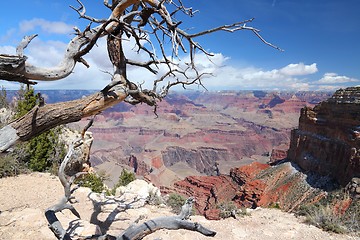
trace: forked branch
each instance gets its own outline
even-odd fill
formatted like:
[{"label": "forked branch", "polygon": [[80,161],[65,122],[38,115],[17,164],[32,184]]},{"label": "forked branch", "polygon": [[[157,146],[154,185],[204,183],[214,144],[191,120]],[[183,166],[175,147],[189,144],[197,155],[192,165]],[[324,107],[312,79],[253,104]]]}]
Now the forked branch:
[{"label": "forked branch", "polygon": [[[45,216],[49,224],[49,227],[58,239],[71,239],[69,234],[63,227],[61,223],[57,217],[56,218],[56,213],[66,209],[70,210],[76,217],[80,218],[80,215],[77,211],[73,206],[72,203],[74,203],[74,198],[72,194],[78,187],[71,189],[72,185],[77,178],[82,175],[87,173],[85,172],[78,172],[71,176],[68,176],[65,171],[69,164],[73,154],[76,149],[79,149],[82,144],[86,143],[89,149],[91,145],[92,139],[85,139],[85,136],[82,134],[80,138],[76,140],[71,144],[67,153],[59,168],[58,172],[58,176],[61,183],[64,189],[64,196],[60,199],[58,203],[48,208],[45,212]],[[92,125],[92,121],[90,121],[88,125],[84,128],[83,132]]]},{"label": "forked branch", "polygon": [[[75,32],[76,36],[69,42],[62,61],[55,67],[45,68],[34,66],[28,63],[23,51],[34,36],[27,37],[18,47],[18,56],[0,55],[0,78],[10,81],[16,81],[28,84],[36,84],[31,80],[50,81],[62,79],[72,73],[77,61],[89,66],[84,58],[102,37],[108,37],[107,45],[109,58],[113,66],[113,72],[108,84],[98,93],[88,98],[88,102],[79,101],[81,107],[75,111],[64,113],[69,115],[59,122],[59,115],[48,118],[48,122],[43,121],[38,122],[40,114],[48,113],[53,106],[45,106],[33,111],[10,125],[6,128],[0,129],[0,136],[5,136],[4,140],[0,139],[0,151],[4,151],[18,140],[24,141],[48,129],[61,124],[79,120],[85,116],[96,114],[105,109],[124,100],[134,104],[145,103],[156,108],[157,102],[162,100],[169,92],[172,87],[179,86],[185,88],[192,85],[203,87],[202,79],[211,76],[211,73],[199,70],[196,61],[196,53],[200,52],[208,56],[213,55],[199,43],[194,40],[198,37],[221,31],[231,32],[232,33],[243,30],[251,31],[265,44],[281,51],[281,49],[265,40],[260,34],[258,29],[248,26],[254,19],[247,20],[221,26],[196,33],[189,33],[181,28],[183,19],[177,21],[176,17],[193,17],[197,11],[185,6],[182,0],[116,0],[112,1],[104,0],[103,4],[111,10],[110,16],[105,20],[92,17],[87,15],[85,6],[80,0],[76,0],[79,6],[73,8],[81,18],[91,22],[82,32],[76,28]],[[152,74],[151,89],[146,89],[143,84],[145,79],[130,79],[127,73],[129,65],[135,66]],[[134,42],[137,53],[141,54],[145,53],[145,58],[139,62],[130,58],[124,50],[124,45],[128,42]],[[181,62],[181,52],[189,55],[189,59]],[[92,28],[91,24],[99,24]],[[33,125],[38,127],[35,131]]]}]

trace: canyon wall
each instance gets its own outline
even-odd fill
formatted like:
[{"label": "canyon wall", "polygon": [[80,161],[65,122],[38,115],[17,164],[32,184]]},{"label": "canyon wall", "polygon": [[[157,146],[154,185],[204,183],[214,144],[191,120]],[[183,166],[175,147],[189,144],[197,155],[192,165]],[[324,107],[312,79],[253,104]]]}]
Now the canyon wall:
[{"label": "canyon wall", "polygon": [[[125,104],[119,104],[98,115],[94,125],[91,129],[95,139],[92,150],[91,161],[95,168],[106,171],[111,175],[112,181],[116,183],[118,168],[123,167],[134,170],[137,174],[145,177],[157,184],[170,185],[175,181],[190,175],[212,175],[214,165],[218,162],[221,173],[227,173],[233,167],[244,165],[256,160],[265,161],[265,156],[269,155],[273,147],[282,144],[289,144],[291,127],[298,123],[293,110],[288,113],[286,109],[299,109],[308,103],[302,100],[288,102],[285,98],[273,93],[256,94],[249,92],[238,93],[234,92],[206,93],[194,92],[189,94],[173,93],[161,102],[157,108],[158,118],[154,115],[152,107],[142,105],[136,106]],[[137,164],[128,159],[136,159]]]},{"label": "canyon wall", "polygon": [[[290,142],[290,131],[298,125],[299,113],[304,106],[312,106],[320,100],[328,96],[328,93],[315,93],[305,92],[301,93],[250,91],[242,92],[199,92],[173,93],[160,102],[157,108],[158,117],[154,116],[153,109],[148,106],[142,105],[134,106],[126,104],[120,104],[99,114],[94,125],[91,129],[94,135],[94,141],[91,161],[96,168],[110,172],[116,182],[116,170],[118,166],[129,167],[134,170],[133,166],[140,166],[135,171],[157,184],[170,186],[173,182],[191,175],[212,175],[214,165],[218,164],[221,173],[228,174],[231,168],[238,167],[256,161],[265,162],[269,161],[268,156],[272,154],[272,162],[283,158]],[[132,155],[137,160],[138,164],[133,164],[129,160]]]},{"label": "canyon wall", "polygon": [[[327,191],[333,190],[339,187],[338,182],[352,195],[354,199],[358,199],[360,195],[359,179],[360,175],[360,87],[337,90],[332,97],[314,106],[302,108],[298,128],[291,131],[291,140],[289,149],[286,145],[277,146],[272,152],[270,158],[270,165],[255,162],[251,164],[231,169],[229,175],[207,177],[203,176],[199,177],[193,176],[174,183],[174,189],[167,189],[167,191],[175,191],[188,196],[196,196],[198,202],[195,207],[202,214],[211,219],[218,219],[220,211],[217,206],[224,202],[233,202],[239,207],[255,208],[259,206],[266,207],[275,206],[287,211],[291,211],[304,204],[316,202],[327,195]],[[276,97],[268,103],[274,106],[285,103],[280,99]]]},{"label": "canyon wall", "polygon": [[339,90],[329,99],[320,103],[313,108],[306,107],[302,109],[299,121],[299,128],[291,131],[291,139],[290,148],[288,152],[288,159],[293,162],[299,165],[303,170],[313,172],[325,176],[329,176],[335,179],[344,187],[353,177],[360,177],[360,87],[354,87]]},{"label": "canyon wall", "polygon": [[248,165],[231,169],[229,175],[211,176],[189,176],[182,180],[175,183],[171,188],[162,186],[161,191],[164,193],[169,193],[176,192],[186,196],[194,196],[196,200],[195,207],[198,212],[209,219],[219,219],[220,215],[219,204],[232,202],[238,207],[252,208],[263,207],[278,207],[286,211],[291,211],[299,207],[300,205],[315,202],[327,195],[322,189],[328,181],[323,177],[314,175],[310,177],[300,171],[297,166],[289,162],[284,163],[274,166],[255,162]]}]

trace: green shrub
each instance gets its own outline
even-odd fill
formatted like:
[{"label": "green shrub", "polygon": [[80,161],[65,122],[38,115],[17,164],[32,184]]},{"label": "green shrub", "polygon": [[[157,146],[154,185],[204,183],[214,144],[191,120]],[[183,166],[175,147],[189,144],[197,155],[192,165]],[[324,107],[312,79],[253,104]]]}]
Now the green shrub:
[{"label": "green shrub", "polygon": [[179,214],[181,212],[181,208],[184,204],[186,200],[186,198],[179,194],[175,193],[171,193],[168,198],[166,202],[167,206],[169,206],[175,214]]},{"label": "green shrub", "polygon": [[104,179],[94,173],[91,173],[84,175],[76,180],[75,182],[81,186],[90,188],[93,192],[100,193],[104,190],[105,190],[105,186],[103,182]]},{"label": "green shrub", "polygon": [[21,85],[19,90],[18,93],[18,99],[15,110],[15,114],[14,118],[16,119],[22,117],[34,107],[36,106],[37,100],[37,96],[35,95],[34,88],[30,87],[27,89],[25,89],[24,85]]},{"label": "green shrub", "polygon": [[131,182],[137,179],[134,173],[123,169],[120,175],[117,183],[116,183],[111,191],[107,191],[107,195],[115,195],[116,189],[121,186],[125,186],[129,184]]},{"label": "green shrub", "polygon": [[277,209],[281,209],[279,202],[274,202],[270,203],[271,204],[267,207],[270,208]]},{"label": "green shrub", "polygon": [[235,204],[234,202],[230,201],[228,202],[223,202],[217,205],[217,208],[220,209],[220,213],[219,215],[220,217],[226,219],[224,218],[234,217],[238,215],[243,216],[248,215],[248,213],[245,208],[243,208],[239,209]]},{"label": "green shrub", "polygon": [[335,192],[330,194],[319,202],[313,204],[301,205],[297,212],[297,215],[305,216],[305,222],[318,227],[326,231],[329,231],[337,233],[350,233],[355,235],[360,236],[360,200],[353,199],[351,204],[349,208],[342,214],[336,212],[334,207],[334,203],[338,202],[345,199],[350,198],[339,191]]},{"label": "green shrub", "polygon": [[24,165],[20,163],[17,159],[13,154],[9,153],[10,154],[0,154],[0,178],[4,177],[15,176],[21,173],[25,173],[26,171],[26,169]]},{"label": "green shrub", "polygon": [[4,86],[2,86],[0,92],[0,109],[3,108],[7,108],[9,107],[9,103],[7,101],[7,94],[6,90]]},{"label": "green shrub", "polygon": [[311,207],[307,209],[306,220],[307,223],[311,224],[323,229],[323,230],[338,233],[344,233],[346,232],[346,228],[343,224],[341,218],[341,216],[336,215],[333,210],[329,205],[325,206],[321,205],[316,206],[318,207]]},{"label": "green shrub", "polygon": [[[38,171],[42,172],[52,170],[53,164],[58,165],[63,159],[65,155],[65,145],[59,141],[59,136],[61,133],[61,128],[57,127],[43,133],[38,136],[33,138],[26,143],[18,147],[18,151],[22,153],[18,156],[19,160],[27,164],[30,169],[34,171]],[[34,89],[30,87],[26,90],[23,84],[18,92],[18,100],[15,109],[15,118],[21,117],[31,110],[32,108],[36,106],[39,96],[35,94]]]},{"label": "green shrub", "polygon": [[43,172],[50,169],[53,164],[53,160],[55,147],[58,141],[54,131],[50,130],[30,140],[27,145],[27,150],[29,154],[29,168],[34,171]]},{"label": "green shrub", "polygon": [[125,186],[129,184],[131,182],[137,179],[136,178],[136,177],[134,173],[126,170],[124,169],[123,169],[119,177],[118,181],[116,185],[116,188],[120,186]]},{"label": "green shrub", "polygon": [[150,193],[148,197],[146,202],[151,205],[155,205],[157,206],[164,203],[162,198],[154,193]]}]

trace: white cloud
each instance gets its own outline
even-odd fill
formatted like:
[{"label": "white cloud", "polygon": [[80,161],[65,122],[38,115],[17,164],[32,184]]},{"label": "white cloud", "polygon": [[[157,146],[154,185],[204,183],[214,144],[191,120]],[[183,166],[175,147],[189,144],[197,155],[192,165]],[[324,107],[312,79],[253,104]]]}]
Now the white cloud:
[{"label": "white cloud", "polygon": [[[313,73],[317,71],[316,64],[306,65],[304,63],[290,64],[279,69],[265,70],[254,67],[237,67],[233,65],[226,65],[229,60],[229,58],[220,53],[216,53],[213,57],[209,57],[204,54],[197,54],[195,60],[197,67],[200,72],[212,73],[214,75],[203,79],[204,85],[211,90],[226,89],[258,89],[271,90],[275,89],[288,90],[309,90],[310,87],[308,83],[297,77]],[[66,88],[71,89],[102,89],[110,80],[111,76],[102,71],[112,72],[112,67],[108,58],[105,39],[101,39],[98,43],[84,59],[91,65],[89,69],[85,68],[82,64],[77,64],[73,74],[63,80],[51,82],[39,82],[37,87],[43,89],[50,88],[55,89],[57,88],[62,89]],[[54,41],[49,41],[45,42],[38,39],[32,42],[27,49],[30,63],[36,65],[49,67],[58,64],[62,57],[66,47],[65,43]],[[152,88],[153,80],[159,77],[152,74],[146,69],[130,66],[128,68],[128,78],[136,83],[144,83],[143,88]],[[148,59],[148,55],[145,53],[138,54],[133,48],[134,44],[132,41],[125,44],[125,51],[128,59],[134,59],[139,61]],[[189,56],[179,59],[179,65],[184,66],[189,60]],[[168,70],[166,66],[158,68],[159,75],[163,74]],[[167,84],[168,80],[165,80],[163,84]]]},{"label": "white cloud", "polygon": [[[333,73],[326,73],[320,80],[313,82],[308,81],[308,76],[318,71],[317,64],[293,63],[274,69],[263,69],[251,66],[241,66],[233,64],[228,64],[230,58],[220,53],[215,53],[213,57],[209,57],[204,54],[200,53],[196,55],[195,61],[198,69],[201,72],[213,73],[213,75],[203,79],[203,84],[210,90],[220,90],[225,89],[229,90],[244,89],[252,90],[256,89],[269,90],[334,90],[340,88],[342,84],[353,82],[359,82],[359,80]],[[73,73],[65,79],[51,82],[38,82],[37,89],[101,89],[110,81],[111,76],[103,72],[106,71],[112,73],[113,69],[110,63],[106,49],[106,38],[99,40],[96,46],[84,58],[90,65],[89,69],[85,68],[81,63],[78,63]],[[28,62],[34,65],[47,67],[56,66],[61,60],[64,54],[67,44],[60,41],[44,41],[39,38],[35,38],[24,52],[29,57]],[[152,88],[153,80],[163,74],[168,70],[166,66],[158,67],[159,76],[152,74],[146,69],[133,66],[128,66],[128,78],[135,83],[145,83],[142,88]],[[127,58],[139,61],[147,61],[150,57],[145,53],[138,54],[134,48],[134,41],[127,41],[124,46]],[[15,54],[15,47],[11,46],[0,46],[0,53]],[[189,56],[184,56],[176,61],[183,67],[189,60]],[[17,89],[18,87],[12,83],[1,81],[0,85],[4,85],[9,88],[13,88]],[[163,84],[167,84],[169,80],[165,80]],[[193,89],[198,88],[194,85]]]},{"label": "white cloud", "polygon": [[290,64],[284,67],[279,70],[280,74],[282,74],[290,76],[298,76],[312,74],[317,72],[318,71],[316,63],[314,63],[310,65],[306,65],[303,63],[300,63],[296,64]]},{"label": "white cloud", "polygon": [[16,54],[16,48],[12,46],[7,45],[5,46],[0,46],[0,53],[3,54],[7,54],[12,55]]},{"label": "white cloud", "polygon": [[355,82],[359,82],[360,80],[352,78],[345,76],[341,76],[335,73],[325,73],[323,77],[315,83],[320,84],[337,84],[346,83]]},{"label": "white cloud", "polygon": [[[309,90],[310,86],[305,80],[297,77],[313,74],[318,71],[316,64],[306,65],[303,63],[298,63],[294,64],[290,64],[279,69],[265,70],[254,67],[237,67],[229,65],[221,67],[214,66],[212,70],[215,76],[204,80],[205,85],[212,88],[233,89],[248,89],[279,90]],[[217,58],[222,57],[222,65],[225,64],[227,59],[222,54],[218,54]]]},{"label": "white cloud", "polygon": [[35,19],[21,21],[19,25],[20,32],[25,33],[30,32],[37,28],[37,27],[41,27],[39,28],[46,33],[65,34],[71,33],[73,30],[72,31],[72,26],[60,21],[49,21],[44,19],[38,18],[33,18]]},{"label": "white cloud", "polygon": [[64,55],[67,44],[64,43],[60,41],[43,41],[39,38],[35,38],[28,46],[25,50],[25,55],[28,56],[28,63],[29,63],[36,66],[46,67],[55,66],[60,62]]},{"label": "white cloud", "polygon": [[314,90],[321,91],[334,91],[341,88],[345,88],[345,86],[337,85],[319,85],[315,87]]}]

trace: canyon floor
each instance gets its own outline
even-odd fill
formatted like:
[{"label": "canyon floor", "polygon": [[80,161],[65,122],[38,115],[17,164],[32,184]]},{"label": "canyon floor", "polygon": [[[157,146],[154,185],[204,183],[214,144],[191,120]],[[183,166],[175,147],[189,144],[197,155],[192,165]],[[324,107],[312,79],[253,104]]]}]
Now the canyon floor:
[{"label": "canyon floor", "polygon": [[[56,203],[63,194],[63,189],[57,177],[42,173],[34,173],[26,175],[22,175],[15,177],[0,179],[0,239],[20,239],[24,240],[31,239],[56,239],[49,229],[43,213],[46,208]],[[158,231],[146,237],[145,239],[170,239],[174,240],[199,239],[244,239],[251,240],[262,239],[273,240],[292,239],[296,240],[311,239],[335,239],[339,240],[352,239],[358,239],[353,236],[333,234],[321,230],[313,226],[305,224],[302,219],[276,209],[271,209],[259,208],[250,212],[250,215],[235,219],[230,218],[218,221],[210,221],[201,216],[192,216],[190,220],[198,222],[204,226],[218,232],[216,236],[212,238],[203,236],[199,233],[182,230],[173,231],[165,230]],[[155,217],[173,214],[166,207],[162,208],[154,206],[148,206],[138,209],[130,209],[126,211],[120,212],[114,217],[112,222],[108,227],[108,234],[117,235],[130,225],[140,215],[145,215],[144,221]],[[84,220],[88,220],[93,216],[93,209],[92,202],[88,199],[89,193],[87,189],[81,188],[75,192],[75,196],[79,203],[73,204]],[[68,211],[56,214],[65,226],[66,222],[77,221]],[[99,222],[108,217],[109,213],[105,211],[97,216]]]}]

